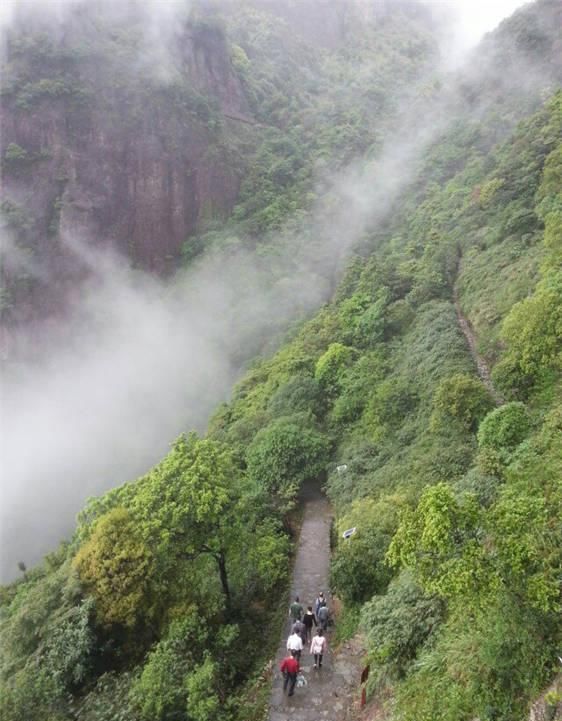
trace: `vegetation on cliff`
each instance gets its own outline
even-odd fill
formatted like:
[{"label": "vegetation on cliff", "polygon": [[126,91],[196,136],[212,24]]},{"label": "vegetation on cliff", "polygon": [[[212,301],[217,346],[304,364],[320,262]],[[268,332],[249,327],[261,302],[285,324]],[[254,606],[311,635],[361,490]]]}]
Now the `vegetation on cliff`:
[{"label": "vegetation on cliff", "polygon": [[257,1],[224,6],[195,2],[189,18],[163,20],[150,35],[140,2],[127,12],[94,3],[70,9],[60,20],[24,17],[7,35],[2,91],[5,116],[1,155],[5,182],[4,222],[20,252],[57,282],[49,282],[26,267],[3,268],[3,321],[14,325],[33,308],[40,317],[60,305],[64,289],[81,277],[82,268],[65,243],[70,235],[94,246],[109,243],[138,267],[167,274],[205,252],[249,250],[264,267],[264,273],[278,279],[297,269],[313,237],[307,218],[318,194],[317,180],[363,154],[378,149],[392,124],[405,93],[417,94],[416,85],[438,55],[428,23],[407,9],[386,14],[381,28],[377,22],[362,22],[355,6],[334,5],[327,15],[345,14],[329,47],[321,41],[312,49],[295,19],[284,18],[274,5]]},{"label": "vegetation on cliff", "polygon": [[[72,539],[1,593],[0,717],[7,719],[164,720],[214,721],[252,718],[252,684],[263,656],[261,630],[273,617],[284,587],[290,552],[290,516],[300,484],[322,476],[337,513],[337,530],[358,527],[351,539],[338,538],[332,568],[333,587],[367,638],[371,665],[370,692],[393,696],[393,719],[447,721],[523,719],[529,702],[554,673],[562,631],[560,616],[562,429],[562,93],[522,94],[512,86],[491,89],[485,80],[469,83],[455,105],[458,117],[425,152],[420,167],[385,222],[362,236],[332,299],[314,317],[292,329],[277,354],[255,360],[226,403],[216,410],[206,437],[182,436],[150,473],[87,503]],[[363,106],[348,108],[353,117],[330,120],[322,103],[332,106],[330,74],[327,91],[307,110],[312,91],[261,108],[276,128],[263,130],[229,226],[207,231],[202,244],[226,243],[234,227],[246,243],[269,242],[268,232],[299,216],[303,196],[311,187],[311,166],[330,148],[333,167],[377,144]],[[504,26],[499,39],[512,36],[545,63],[553,50],[540,22],[560,10],[546,0]],[[261,29],[252,39],[242,26],[233,58],[258,100],[274,72],[266,61],[260,78],[249,70],[253,53],[274,53],[260,13],[250,27]],[[458,311],[467,317],[503,402],[499,404],[482,382],[459,325]],[[297,116],[310,112],[323,119],[296,138]],[[25,164],[28,157],[12,146],[6,162]],[[350,80],[353,57],[332,70]],[[474,91],[484,100],[476,117],[469,112]]]}]

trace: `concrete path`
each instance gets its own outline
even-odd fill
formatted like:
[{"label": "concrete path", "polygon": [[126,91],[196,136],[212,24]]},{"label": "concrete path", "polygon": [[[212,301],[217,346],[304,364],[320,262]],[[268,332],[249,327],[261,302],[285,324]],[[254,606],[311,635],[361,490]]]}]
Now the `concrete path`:
[{"label": "concrete path", "polygon": [[330,647],[330,631],[328,631],[328,650],[321,669],[313,669],[313,658],[309,653],[309,646],[304,649],[301,660],[301,670],[309,684],[305,687],[296,688],[294,696],[290,697],[283,693],[283,679],[279,670],[280,661],[286,656],[286,641],[291,625],[288,619],[289,601],[298,595],[303,606],[312,605],[321,589],[327,597],[329,607],[331,602],[328,585],[329,574],[331,509],[325,496],[316,488],[308,488],[302,499],[305,506],[291,588],[291,599],[287,598],[287,620],[285,630],[275,662],[272,691],[270,702],[269,721],[341,721],[345,718],[356,675],[356,666],[348,663],[344,658],[335,658]]}]

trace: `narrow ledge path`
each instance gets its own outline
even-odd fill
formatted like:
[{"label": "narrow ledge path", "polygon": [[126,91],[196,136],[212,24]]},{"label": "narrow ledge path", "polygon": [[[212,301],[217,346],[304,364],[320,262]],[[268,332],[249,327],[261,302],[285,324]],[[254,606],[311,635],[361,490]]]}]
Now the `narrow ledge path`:
[{"label": "narrow ledge path", "polygon": [[[309,646],[304,649],[301,659],[301,670],[309,685],[296,689],[293,697],[288,697],[283,691],[283,679],[279,670],[280,661],[286,656],[286,641],[291,625],[288,618],[289,600],[287,598],[287,617],[282,638],[274,664],[273,682],[269,708],[268,721],[345,721],[357,685],[357,658],[347,658],[345,653],[335,655],[331,648],[331,634],[328,630],[328,650],[321,669],[313,669],[313,658],[309,653]],[[319,591],[323,591],[331,608],[328,583],[330,562],[330,531],[332,516],[330,505],[318,487],[311,486],[304,491],[300,501],[304,504],[304,514],[299,539],[291,586],[291,599],[298,595],[303,606],[313,605]]]},{"label": "narrow ledge path", "polygon": [[468,320],[464,315],[461,308],[459,300],[456,284],[454,288],[453,299],[458,323],[465,337],[471,355],[477,368],[478,375],[488,390],[497,406],[503,405],[505,401],[492,382],[490,370],[486,361],[477,349],[477,343],[476,336]]}]

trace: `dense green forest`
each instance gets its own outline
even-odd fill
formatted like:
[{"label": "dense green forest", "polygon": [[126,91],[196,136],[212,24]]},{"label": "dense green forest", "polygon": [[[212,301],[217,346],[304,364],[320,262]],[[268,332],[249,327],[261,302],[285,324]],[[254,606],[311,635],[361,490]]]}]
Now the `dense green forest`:
[{"label": "dense green forest", "polygon": [[[233,58],[261,124],[252,137],[231,140],[247,163],[238,202],[228,220],[209,219],[185,245],[185,263],[216,248],[241,245],[274,260],[278,241],[300,245],[279,263],[300,263],[304,253],[314,254],[314,227],[306,224],[316,200],[318,162],[335,172],[354,159],[376,159],[403,103],[432,103],[443,90],[450,122],[424,147],[405,187],[384,219],[357,239],[332,298],[313,317],[294,325],[275,354],[254,359],[229,400],[216,410],[204,438],[190,433],[175,440],[168,455],[144,476],[90,501],[80,514],[74,536],[16,582],[0,589],[0,717],[4,720],[164,721],[250,721],[263,717],[264,682],[260,675],[270,652],[254,629],[269,627],[276,648],[276,624],[283,615],[299,487],[320,477],[336,512],[331,586],[344,603],[339,633],[363,633],[371,666],[369,694],[392,699],[391,719],[410,721],[524,720],[530,703],[555,675],[562,634],[560,599],[562,483],[562,91],[530,82],[497,82],[513,59],[514,46],[540,71],[542,65],[562,69],[555,38],[559,4],[543,0],[507,22],[479,50],[490,71],[466,76],[454,91],[424,66],[434,52],[426,27],[399,14],[351,48],[318,52],[279,29],[270,16],[248,4],[244,13],[223,18]],[[491,369],[491,385],[483,382],[458,320],[466,318],[476,338],[478,352]],[[26,163],[13,147],[6,162]],[[358,531],[344,542],[340,531],[353,525]]]},{"label": "dense green forest", "polygon": [[[215,416],[210,435],[245,451],[248,472],[276,482],[270,489],[283,501],[300,478],[290,464],[296,458],[309,476],[318,471],[316,449],[322,437],[327,445],[327,491],[338,512],[338,529],[358,527],[352,539],[338,542],[333,560],[333,587],[346,603],[346,623],[365,632],[372,653],[371,692],[396,692],[396,719],[523,718],[526,706],[554,671],[560,635],[559,604],[561,469],[561,201],[562,97],[559,92],[489,155],[471,154],[464,168],[445,183],[430,186],[424,198],[381,238],[379,232],[351,264],[334,300],[273,358],[258,364],[236,388],[232,401]],[[454,296],[478,333],[480,350],[493,366],[496,399],[479,379],[455,314]],[[303,457],[302,439],[310,439],[310,448]]]}]

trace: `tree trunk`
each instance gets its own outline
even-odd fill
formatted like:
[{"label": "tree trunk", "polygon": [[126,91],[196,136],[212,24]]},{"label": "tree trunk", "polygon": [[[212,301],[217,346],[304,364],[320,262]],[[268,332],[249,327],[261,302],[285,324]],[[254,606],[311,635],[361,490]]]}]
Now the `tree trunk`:
[{"label": "tree trunk", "polygon": [[229,588],[225,554],[222,550],[220,553],[216,555],[216,558],[219,570],[221,584],[222,588],[225,598],[227,610],[230,610],[231,600],[230,590]]}]

